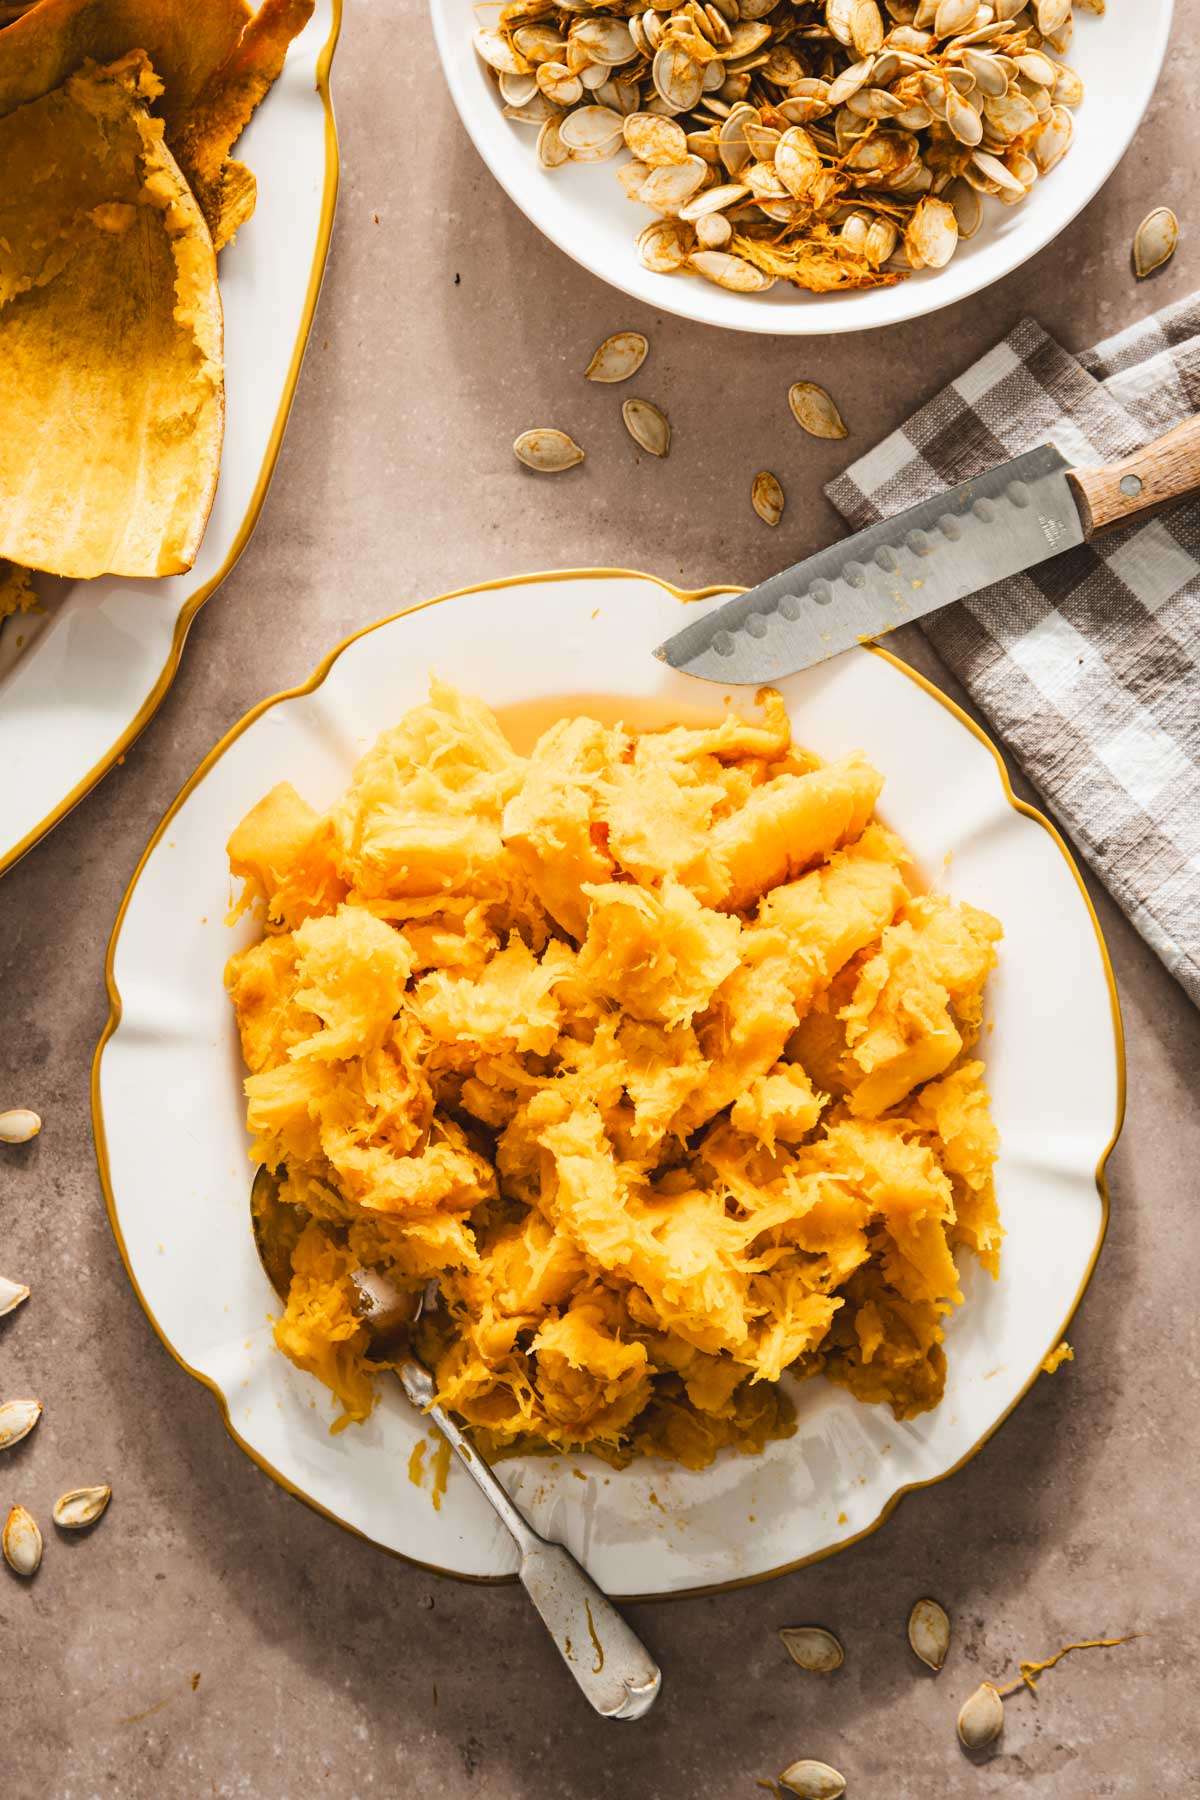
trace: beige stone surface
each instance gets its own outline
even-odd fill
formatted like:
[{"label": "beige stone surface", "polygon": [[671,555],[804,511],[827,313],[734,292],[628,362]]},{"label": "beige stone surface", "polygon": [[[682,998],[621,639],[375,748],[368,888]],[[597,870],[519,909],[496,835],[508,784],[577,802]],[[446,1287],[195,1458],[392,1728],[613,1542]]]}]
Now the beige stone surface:
[{"label": "beige stone surface", "polygon": [[[1071,1800],[1200,1792],[1196,1706],[1200,1423],[1195,1275],[1200,1021],[1150,952],[1100,893],[1129,1036],[1129,1122],[1112,1162],[1110,1239],[1072,1334],[1078,1360],[1038,1386],[970,1467],[938,1488],[911,1496],[874,1538],[829,1562],[750,1591],[635,1610],[667,1677],[660,1708],[637,1726],[603,1725],[584,1712],[520,1593],[435,1580],[340,1532],[272,1486],[224,1435],[213,1403],[162,1351],[125,1279],[96,1182],[88,1104],[89,1058],[104,1020],[103,951],[119,900],[155,821],[204,751],[258,698],[300,679],[342,634],[417,597],[507,572],[570,564],[627,564],[687,583],[754,580],[838,530],[819,486],[1027,311],[1079,346],[1196,285],[1197,0],[1180,0],[1173,52],[1147,125],[1105,191],[1050,249],[983,298],[887,333],[822,341],[726,337],[625,302],[542,242],[481,167],[443,93],[419,0],[352,0],[334,72],[344,158],[340,215],[321,308],[286,444],[260,526],[237,570],[197,620],[175,688],[125,764],[0,886],[0,1099],[44,1112],[43,1137],[0,1161],[0,1270],[33,1284],[33,1301],[0,1328],[0,1389],[40,1395],[47,1411],[37,1434],[0,1464],[0,1504],[21,1500],[44,1518],[62,1487],[109,1478],[117,1496],[92,1536],[51,1542],[34,1585],[0,1574],[0,1789],[14,1800],[190,1800],[190,1796],[425,1796],[459,1800],[752,1800],[755,1780],[806,1754],[842,1767],[852,1795],[894,1800],[1017,1794]],[[1126,1648],[1073,1657],[1013,1704],[999,1753],[977,1768],[957,1752],[952,1721],[968,1690],[1074,1637],[1145,1631]],[[612,394],[579,379],[595,342],[623,326],[646,330],[654,350],[638,387],[670,414],[676,437],[669,462],[637,461]],[[1152,285],[1135,286],[1126,259],[1137,219],[1164,199],[1180,211],[1185,233],[1177,259]],[[521,428],[560,423],[588,447],[585,468],[552,483],[519,470],[508,447]],[[921,1593],[939,1596],[956,1622],[951,1660],[936,1681],[914,1666],[903,1639],[906,1610]],[[849,445],[812,443],[786,417],[785,389],[800,376],[827,382],[852,428]],[[775,1628],[812,1620],[837,1629],[849,1654],[836,1678],[805,1678],[786,1661]],[[768,465],[788,490],[786,525],[772,533],[749,511],[749,479]],[[1137,0],[1113,0],[1112,29],[1137,31]],[[930,667],[920,639],[903,648]]]}]

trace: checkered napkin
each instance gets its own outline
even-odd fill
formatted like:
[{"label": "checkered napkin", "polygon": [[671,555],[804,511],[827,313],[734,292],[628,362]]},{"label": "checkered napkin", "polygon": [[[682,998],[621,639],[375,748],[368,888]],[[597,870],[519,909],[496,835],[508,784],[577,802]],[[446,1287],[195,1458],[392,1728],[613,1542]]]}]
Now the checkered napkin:
[{"label": "checkered napkin", "polygon": [[[1200,501],[1138,526],[1121,529],[928,617],[922,627],[948,667],[963,684],[1128,916],[1197,1004],[1200,995]],[[1028,319],[825,491],[853,528],[861,528],[1043,442],[1052,441],[1073,464],[1102,463],[1122,458],[1200,408],[1200,293],[1075,357]]]}]

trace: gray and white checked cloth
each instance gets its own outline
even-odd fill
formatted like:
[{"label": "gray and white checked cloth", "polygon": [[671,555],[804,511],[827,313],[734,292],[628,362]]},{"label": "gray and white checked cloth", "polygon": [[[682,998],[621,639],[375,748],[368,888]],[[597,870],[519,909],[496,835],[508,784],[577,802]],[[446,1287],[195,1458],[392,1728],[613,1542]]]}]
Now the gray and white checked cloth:
[{"label": "gray and white checked cloth", "polygon": [[[1141,525],[1114,531],[925,619],[923,629],[1130,919],[1198,1005],[1200,989],[1200,505],[1197,500]],[[1200,408],[1200,296],[1196,294],[1075,357],[1029,319],[827,488],[829,499],[857,530],[1043,442],[1053,442],[1073,464],[1100,464],[1124,457]]]}]

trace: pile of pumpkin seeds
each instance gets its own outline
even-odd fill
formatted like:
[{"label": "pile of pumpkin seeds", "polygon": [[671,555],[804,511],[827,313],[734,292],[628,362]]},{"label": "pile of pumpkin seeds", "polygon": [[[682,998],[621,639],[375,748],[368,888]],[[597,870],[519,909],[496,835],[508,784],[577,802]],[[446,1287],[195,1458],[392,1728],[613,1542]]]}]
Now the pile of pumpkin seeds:
[{"label": "pile of pumpkin seeds", "polygon": [[735,292],[762,293],[780,279],[816,292],[890,285],[921,268],[941,268],[980,226],[983,196],[1017,205],[1068,150],[1084,84],[1066,62],[1076,9],[1102,14],[1106,0],[652,0],[511,0],[477,8],[476,50],[495,75],[506,116],[537,129],[537,157],[545,169],[632,153],[618,173],[626,194],[659,214],[637,237],[641,261],[654,272],[692,272]]}]

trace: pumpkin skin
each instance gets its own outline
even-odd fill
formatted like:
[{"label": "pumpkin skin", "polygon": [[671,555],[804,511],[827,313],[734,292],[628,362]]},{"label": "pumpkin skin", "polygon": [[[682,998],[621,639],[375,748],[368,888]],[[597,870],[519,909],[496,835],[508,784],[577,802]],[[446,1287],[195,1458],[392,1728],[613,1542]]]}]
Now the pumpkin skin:
[{"label": "pumpkin skin", "polygon": [[234,144],[282,69],[291,40],[309,22],[315,0],[135,0],[37,0],[26,7],[0,8],[0,167],[0,401],[7,425],[0,463],[0,619],[32,604],[31,569],[82,580],[102,574],[153,577],[182,573],[195,562],[215,493],[224,424],[222,320],[214,257],[255,210],[255,176],[230,156]]},{"label": "pumpkin skin", "polygon": [[0,443],[0,555],[21,566],[73,578],[171,575],[192,567],[215,493],[223,432],[222,318],[213,247],[207,225],[148,108],[162,88],[144,53],[137,49],[106,68],[88,62],[61,87],[0,118],[0,158],[7,176],[0,200],[0,406],[7,424]]}]

